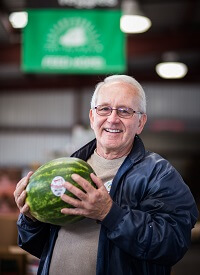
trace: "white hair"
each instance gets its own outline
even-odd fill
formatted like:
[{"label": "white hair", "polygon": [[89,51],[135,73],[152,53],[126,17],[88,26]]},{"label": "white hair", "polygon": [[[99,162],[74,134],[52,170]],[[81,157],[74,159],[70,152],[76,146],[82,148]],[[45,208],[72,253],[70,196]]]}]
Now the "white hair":
[{"label": "white hair", "polygon": [[136,89],[138,93],[139,103],[139,111],[143,113],[146,113],[146,98],[145,93],[142,87],[136,79],[130,76],[126,75],[112,75],[107,77],[103,80],[104,81],[98,83],[95,88],[95,90],[92,96],[91,101],[91,109],[95,109],[94,108],[96,105],[99,91],[104,84],[116,82],[123,82],[131,84]]}]

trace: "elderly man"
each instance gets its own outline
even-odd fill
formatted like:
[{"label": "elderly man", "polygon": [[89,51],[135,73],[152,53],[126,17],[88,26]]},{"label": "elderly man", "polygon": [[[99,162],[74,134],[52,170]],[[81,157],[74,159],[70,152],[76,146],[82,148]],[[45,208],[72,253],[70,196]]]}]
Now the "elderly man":
[{"label": "elderly man", "polygon": [[97,275],[146,275],[165,275],[170,274],[171,266],[181,259],[187,250],[190,243],[191,231],[197,219],[198,213],[193,197],[188,187],[183,181],[180,175],[170,163],[157,154],[146,151],[139,135],[142,131],[147,119],[145,94],[142,87],[134,78],[123,75],[115,75],[106,78],[103,82],[98,84],[92,98],[91,109],[89,114],[91,126],[95,133],[96,139],[90,142],[76,152],[71,156],[80,158],[88,162],[97,174],[90,174],[97,188],[92,187],[87,181],[76,174],[72,175],[73,180],[79,184],[85,192],[66,182],[65,187],[71,192],[76,195],[77,199],[72,198],[64,194],[61,199],[75,207],[70,209],[65,208],[60,211],[64,214],[81,215],[87,218],[79,222],[62,227],[42,223],[33,219],[30,214],[28,206],[25,202],[26,193],[24,190],[28,182],[31,172],[19,182],[14,193],[16,202],[21,213],[18,221],[19,245],[26,250],[40,259],[38,274]]}]

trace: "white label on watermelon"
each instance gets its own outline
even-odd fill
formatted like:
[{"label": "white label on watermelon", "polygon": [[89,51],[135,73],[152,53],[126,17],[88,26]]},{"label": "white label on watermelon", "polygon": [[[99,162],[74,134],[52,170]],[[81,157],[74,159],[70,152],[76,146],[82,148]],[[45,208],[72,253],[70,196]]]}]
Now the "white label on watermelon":
[{"label": "white label on watermelon", "polygon": [[109,194],[111,189],[112,184],[112,180],[109,181],[104,184],[104,185],[106,188]]},{"label": "white label on watermelon", "polygon": [[59,176],[57,176],[52,180],[51,185],[51,190],[55,196],[60,196],[65,193],[66,189],[63,185],[65,181],[63,177]]}]

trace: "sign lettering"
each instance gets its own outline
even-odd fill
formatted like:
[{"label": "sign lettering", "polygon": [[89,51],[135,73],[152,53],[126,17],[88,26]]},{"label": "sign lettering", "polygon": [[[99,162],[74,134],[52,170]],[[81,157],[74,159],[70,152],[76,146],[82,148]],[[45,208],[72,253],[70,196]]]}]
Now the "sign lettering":
[{"label": "sign lettering", "polygon": [[119,25],[121,13],[119,10],[77,10],[75,9],[67,10],[42,9],[40,10],[32,9],[28,11],[28,23],[24,30],[23,34],[22,69],[26,72],[75,73],[93,74],[100,73],[117,73],[124,72],[126,68],[125,59],[125,35],[121,31]]}]

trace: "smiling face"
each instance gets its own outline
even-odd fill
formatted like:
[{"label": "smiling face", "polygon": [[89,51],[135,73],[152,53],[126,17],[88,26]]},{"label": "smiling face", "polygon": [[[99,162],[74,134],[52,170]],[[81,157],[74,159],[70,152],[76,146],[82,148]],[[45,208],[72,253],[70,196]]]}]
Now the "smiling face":
[{"label": "smiling face", "polygon": [[[101,116],[96,113],[96,110],[90,110],[90,118],[91,128],[94,130],[97,141],[97,153],[101,156],[109,159],[122,157],[127,154],[131,150],[133,143],[134,138],[136,134],[140,134],[142,131],[147,119],[145,113],[141,117],[137,114],[135,114],[129,118],[122,118],[118,116],[116,110],[113,110],[110,116]],[[97,99],[96,105],[103,105],[110,106],[113,108],[123,107],[127,107],[131,108],[136,111],[140,111],[138,108],[139,104],[138,103],[139,101],[136,88],[135,88],[130,84],[123,82],[114,82],[105,84],[100,88]]]}]

